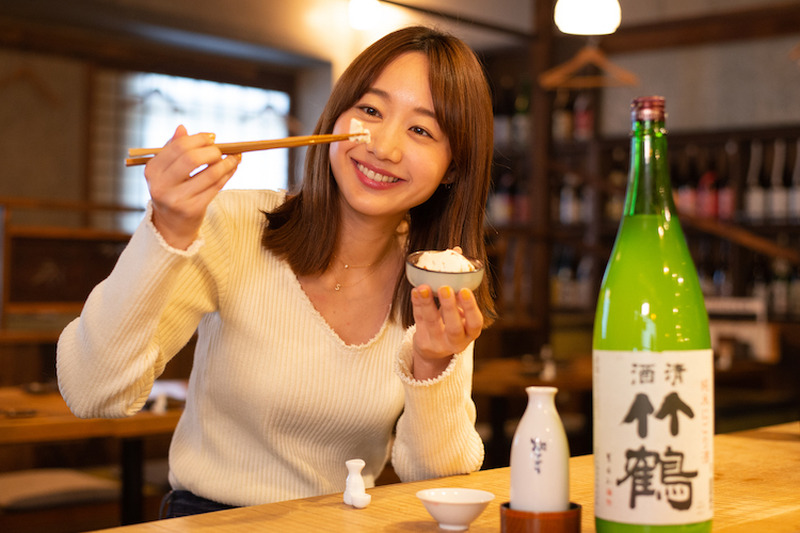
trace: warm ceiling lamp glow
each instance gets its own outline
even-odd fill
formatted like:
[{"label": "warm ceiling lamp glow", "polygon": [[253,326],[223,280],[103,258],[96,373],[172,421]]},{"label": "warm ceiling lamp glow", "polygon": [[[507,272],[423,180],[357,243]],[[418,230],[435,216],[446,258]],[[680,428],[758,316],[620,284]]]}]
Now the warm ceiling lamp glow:
[{"label": "warm ceiling lamp glow", "polygon": [[353,29],[362,30],[367,30],[374,26],[380,18],[380,5],[379,0],[350,0],[348,11],[350,25]]},{"label": "warm ceiling lamp glow", "polygon": [[619,27],[621,20],[621,10],[618,0],[558,0],[555,6],[554,15],[555,25],[564,33],[582,35],[601,35],[613,33]]}]

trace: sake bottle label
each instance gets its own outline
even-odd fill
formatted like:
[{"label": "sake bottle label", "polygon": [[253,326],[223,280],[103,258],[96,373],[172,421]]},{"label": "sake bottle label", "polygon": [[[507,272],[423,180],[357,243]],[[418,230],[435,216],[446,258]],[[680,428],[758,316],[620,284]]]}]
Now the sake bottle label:
[{"label": "sake bottle label", "polygon": [[665,525],[701,522],[712,519],[714,407],[713,356],[711,349],[659,352],[594,350],[594,458],[596,462],[595,516],[609,521],[638,524]]}]

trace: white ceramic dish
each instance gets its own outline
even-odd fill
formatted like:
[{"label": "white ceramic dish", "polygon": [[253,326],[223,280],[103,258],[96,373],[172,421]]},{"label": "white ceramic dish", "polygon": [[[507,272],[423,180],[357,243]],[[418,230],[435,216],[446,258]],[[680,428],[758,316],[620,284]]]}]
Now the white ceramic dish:
[{"label": "white ceramic dish", "polygon": [[417,496],[431,515],[438,523],[441,529],[449,531],[463,531],[468,529],[470,524],[484,511],[487,506],[495,497],[493,493],[477,489],[459,488],[436,488],[417,491]]},{"label": "white ceramic dish", "polygon": [[405,266],[406,276],[410,283],[415,287],[426,284],[436,293],[441,286],[450,286],[456,293],[463,288],[474,290],[480,285],[483,278],[485,269],[481,261],[467,258],[475,266],[475,271],[463,272],[444,272],[425,269],[417,266],[416,262],[419,257],[425,251],[418,251],[408,255]]}]

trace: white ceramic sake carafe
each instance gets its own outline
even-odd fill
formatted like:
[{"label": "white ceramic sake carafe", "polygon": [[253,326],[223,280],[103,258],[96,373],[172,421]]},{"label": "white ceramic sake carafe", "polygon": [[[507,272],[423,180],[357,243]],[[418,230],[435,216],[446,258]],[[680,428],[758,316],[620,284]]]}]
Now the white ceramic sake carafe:
[{"label": "white ceramic sake carafe", "polygon": [[346,489],[343,494],[343,499],[345,504],[353,506],[360,509],[365,507],[371,502],[371,496],[365,492],[365,484],[361,472],[365,465],[365,461],[361,459],[352,459],[345,462],[348,471],[348,475],[346,479]]},{"label": "white ceramic sake carafe", "polygon": [[566,511],[569,506],[569,449],[564,427],[555,407],[556,387],[526,387],[528,398],[528,404],[516,430],[512,443],[510,461],[511,480],[510,487],[510,507],[514,510],[532,512],[555,512]]}]

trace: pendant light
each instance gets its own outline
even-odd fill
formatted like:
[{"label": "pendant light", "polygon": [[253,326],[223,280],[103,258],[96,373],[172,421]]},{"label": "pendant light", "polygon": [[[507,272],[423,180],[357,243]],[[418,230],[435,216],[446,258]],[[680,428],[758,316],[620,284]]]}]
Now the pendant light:
[{"label": "pendant light", "polygon": [[381,5],[378,0],[350,0],[348,8],[349,23],[352,28],[358,30],[366,30],[375,25],[380,18]]},{"label": "pendant light", "polygon": [[554,11],[554,20],[556,25],[562,33],[581,35],[602,35],[614,33],[621,23],[621,8],[618,0],[557,0]]}]

